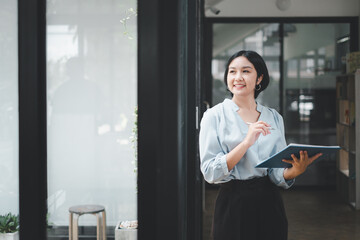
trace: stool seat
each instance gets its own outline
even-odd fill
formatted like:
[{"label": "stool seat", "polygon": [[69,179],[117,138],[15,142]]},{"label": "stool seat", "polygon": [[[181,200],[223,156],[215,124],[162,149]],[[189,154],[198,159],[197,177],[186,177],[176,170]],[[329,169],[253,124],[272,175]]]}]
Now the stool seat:
[{"label": "stool seat", "polygon": [[105,207],[104,207],[100,205],[77,205],[79,206],[74,206],[69,208],[69,212],[79,214],[79,215],[86,214],[91,214],[98,213],[104,211],[105,211]]},{"label": "stool seat", "polygon": [[70,217],[69,226],[69,240],[78,240],[78,221],[79,217],[85,214],[88,214],[95,215],[97,220],[97,240],[106,240],[106,216],[105,207],[100,205],[76,205],[78,206],[73,206],[69,208]]}]

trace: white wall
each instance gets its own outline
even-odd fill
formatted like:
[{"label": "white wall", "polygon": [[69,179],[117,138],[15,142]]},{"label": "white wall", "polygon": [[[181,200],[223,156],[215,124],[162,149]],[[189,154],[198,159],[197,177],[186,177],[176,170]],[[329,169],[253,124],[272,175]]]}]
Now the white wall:
[{"label": "white wall", "polygon": [[349,33],[349,29],[346,24],[340,25],[342,26],[331,24],[332,23],[327,24],[321,23],[323,24],[296,24],[296,33],[290,34],[284,40],[284,59],[286,60],[300,56],[307,52],[321,47],[330,46],[330,49],[334,49],[331,51],[327,50],[328,57],[333,57],[335,53],[335,46],[334,48],[335,40],[344,36],[343,30],[346,30],[345,33]]},{"label": "white wall", "polygon": [[317,17],[326,16],[359,16],[360,12],[359,4],[359,0],[291,0],[291,5],[289,9],[285,11],[281,11],[276,7],[275,0],[223,0],[214,6],[220,10],[220,12],[217,16],[208,10],[204,14],[209,17],[302,17],[319,16]]}]

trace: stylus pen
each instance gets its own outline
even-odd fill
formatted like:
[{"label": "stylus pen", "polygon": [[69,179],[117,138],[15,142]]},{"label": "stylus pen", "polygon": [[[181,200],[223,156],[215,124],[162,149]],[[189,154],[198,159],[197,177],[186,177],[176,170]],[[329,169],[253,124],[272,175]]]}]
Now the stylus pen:
[{"label": "stylus pen", "polygon": [[[269,130],[276,130],[276,129],[272,127],[268,127]],[[253,123],[247,122],[245,123],[248,125],[252,124]]]}]

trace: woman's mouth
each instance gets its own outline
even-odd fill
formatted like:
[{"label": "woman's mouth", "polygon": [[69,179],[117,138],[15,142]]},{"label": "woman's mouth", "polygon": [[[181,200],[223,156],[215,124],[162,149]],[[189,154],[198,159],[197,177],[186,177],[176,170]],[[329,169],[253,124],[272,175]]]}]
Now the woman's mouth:
[{"label": "woman's mouth", "polygon": [[235,84],[234,87],[237,88],[242,88],[246,86],[245,84]]}]

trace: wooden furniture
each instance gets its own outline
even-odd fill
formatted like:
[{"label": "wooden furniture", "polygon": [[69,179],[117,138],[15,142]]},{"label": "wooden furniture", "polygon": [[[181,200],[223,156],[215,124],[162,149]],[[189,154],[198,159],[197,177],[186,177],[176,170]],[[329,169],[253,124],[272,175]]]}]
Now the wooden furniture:
[{"label": "wooden furniture", "polygon": [[360,111],[360,71],[355,74],[351,74],[341,75],[337,77],[336,87],[337,95],[337,143],[341,148],[337,157],[337,189],[344,200],[356,209],[360,209],[360,139],[359,141],[360,135],[360,119],[359,115]]},{"label": "wooden furniture", "polygon": [[106,240],[106,216],[105,209],[103,206],[97,205],[80,205],[78,206],[74,206],[69,208],[70,217],[69,230],[69,240],[78,240],[78,220],[81,215],[88,214],[92,214],[96,216],[97,220],[97,240]]}]

